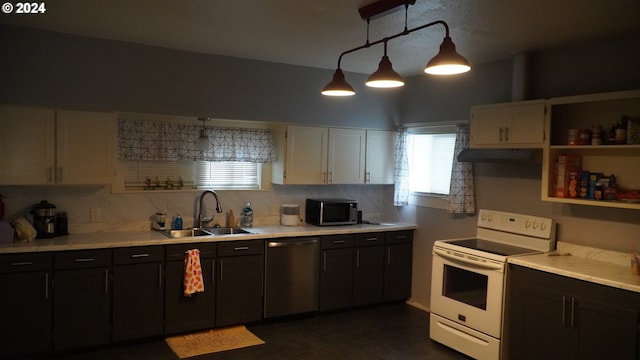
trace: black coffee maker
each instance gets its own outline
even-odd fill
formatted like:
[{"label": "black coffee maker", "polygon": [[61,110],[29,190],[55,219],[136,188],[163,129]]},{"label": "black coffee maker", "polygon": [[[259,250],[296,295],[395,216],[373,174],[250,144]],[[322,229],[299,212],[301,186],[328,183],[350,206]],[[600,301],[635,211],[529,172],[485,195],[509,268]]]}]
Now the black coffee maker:
[{"label": "black coffee maker", "polygon": [[33,225],[37,232],[37,238],[49,238],[57,236],[58,234],[56,230],[56,206],[47,202],[46,200],[42,200],[39,204],[34,205],[31,212],[33,216]]}]

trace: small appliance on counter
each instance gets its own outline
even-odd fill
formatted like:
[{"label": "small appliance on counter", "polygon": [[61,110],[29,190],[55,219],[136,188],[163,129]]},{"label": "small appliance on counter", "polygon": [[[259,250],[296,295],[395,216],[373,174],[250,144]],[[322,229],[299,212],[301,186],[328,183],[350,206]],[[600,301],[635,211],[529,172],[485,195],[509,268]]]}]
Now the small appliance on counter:
[{"label": "small appliance on counter", "polygon": [[166,230],[166,222],[165,224],[166,218],[166,212],[156,212],[152,217],[152,229],[160,231]]},{"label": "small appliance on counter", "polygon": [[321,226],[342,225],[346,225],[357,224],[358,202],[354,200],[335,198],[330,199],[306,199],[305,220],[308,224]]},{"label": "small appliance on counter", "polygon": [[280,210],[280,224],[284,226],[300,226],[299,204],[282,204]]},{"label": "small appliance on counter", "polygon": [[49,238],[57,236],[59,234],[56,230],[56,206],[47,202],[46,200],[42,200],[39,204],[34,205],[31,211],[33,218],[33,225],[37,232],[36,238]]}]

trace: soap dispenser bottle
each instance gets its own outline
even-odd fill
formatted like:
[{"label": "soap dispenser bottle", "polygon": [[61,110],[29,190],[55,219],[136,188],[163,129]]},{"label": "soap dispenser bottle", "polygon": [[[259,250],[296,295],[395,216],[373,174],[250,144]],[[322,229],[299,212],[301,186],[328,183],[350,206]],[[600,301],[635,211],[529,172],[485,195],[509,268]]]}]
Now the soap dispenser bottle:
[{"label": "soap dispenser bottle", "polygon": [[183,226],[183,220],[181,216],[179,215],[177,215],[174,220],[173,223],[173,229],[176,230],[182,230]]}]

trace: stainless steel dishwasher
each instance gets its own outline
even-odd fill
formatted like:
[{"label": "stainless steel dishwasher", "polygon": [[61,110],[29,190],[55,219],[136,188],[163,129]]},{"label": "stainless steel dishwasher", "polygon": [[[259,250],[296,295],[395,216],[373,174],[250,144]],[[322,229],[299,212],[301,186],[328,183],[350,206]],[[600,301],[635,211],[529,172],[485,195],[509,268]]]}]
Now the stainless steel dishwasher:
[{"label": "stainless steel dishwasher", "polygon": [[266,242],[265,285],[264,310],[264,317],[268,318],[309,312],[318,310],[319,255],[319,237],[305,237],[301,238],[280,239]]}]

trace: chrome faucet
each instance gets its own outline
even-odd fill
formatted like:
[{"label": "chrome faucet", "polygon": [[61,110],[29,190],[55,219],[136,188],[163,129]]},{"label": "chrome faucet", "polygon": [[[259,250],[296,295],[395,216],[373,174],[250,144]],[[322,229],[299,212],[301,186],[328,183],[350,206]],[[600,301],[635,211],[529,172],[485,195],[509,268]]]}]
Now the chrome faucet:
[{"label": "chrome faucet", "polygon": [[206,190],[199,196],[199,206],[197,220],[198,224],[197,224],[199,228],[202,228],[204,224],[207,224],[214,220],[214,214],[209,218],[204,217],[203,210],[203,200],[206,194],[211,194],[215,197],[216,203],[216,213],[222,213],[222,211],[217,193],[211,190]]}]

